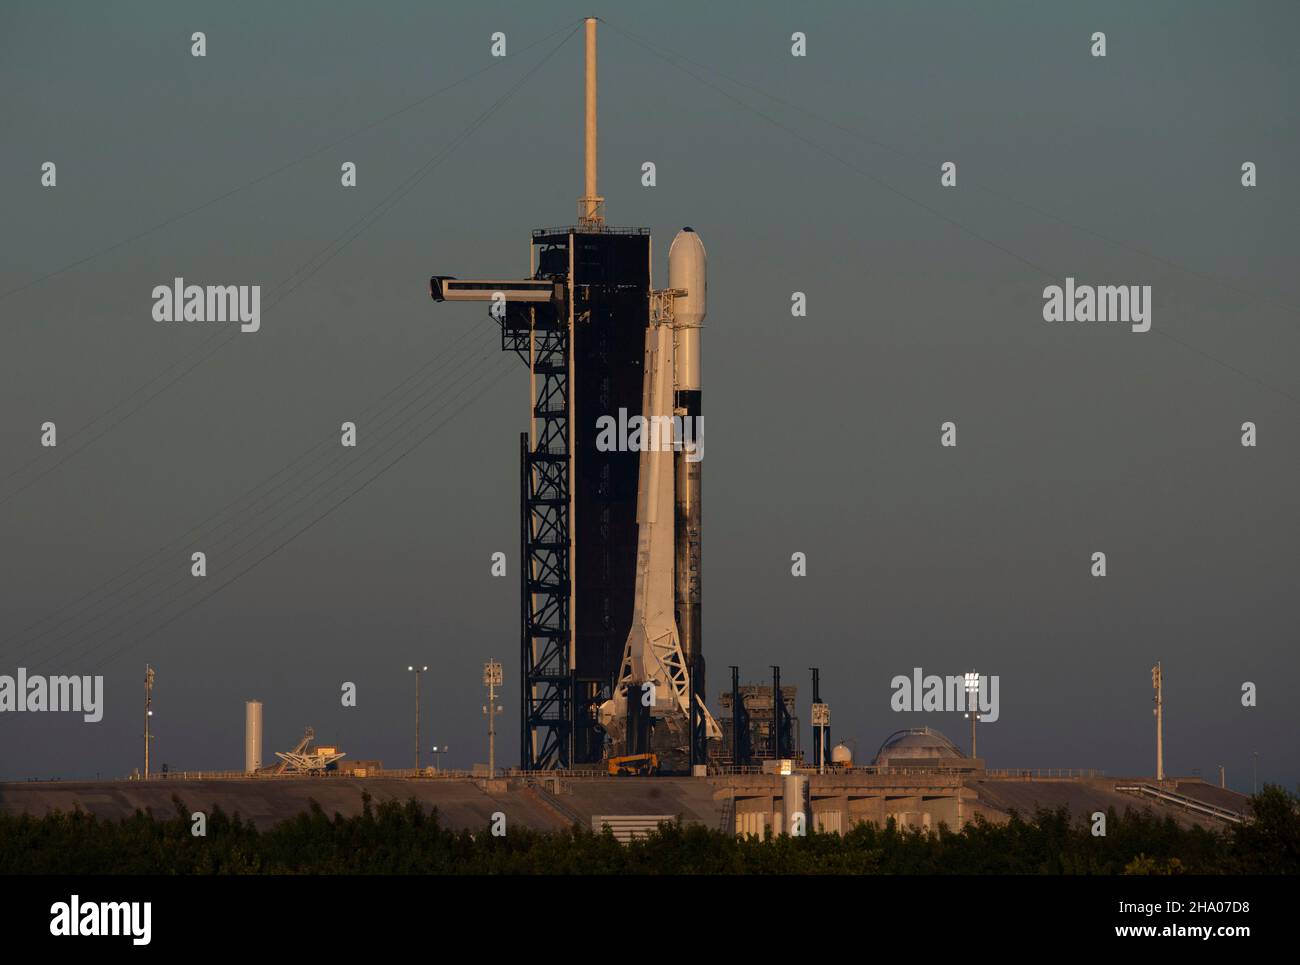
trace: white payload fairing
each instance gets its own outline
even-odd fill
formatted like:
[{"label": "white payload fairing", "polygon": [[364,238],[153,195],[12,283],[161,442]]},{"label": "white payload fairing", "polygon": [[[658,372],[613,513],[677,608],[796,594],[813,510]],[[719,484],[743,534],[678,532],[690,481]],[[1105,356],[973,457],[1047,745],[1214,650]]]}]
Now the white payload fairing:
[{"label": "white payload fairing", "polygon": [[707,253],[699,235],[688,225],[678,232],[669,248],[669,288],[684,293],[676,296],[673,303],[673,326],[676,333],[675,386],[678,391],[699,391],[701,387],[700,374],[700,335],[707,308]]},{"label": "white payload fairing", "polygon": [[[676,236],[669,251],[670,288],[654,299],[646,333],[637,511],[638,549],[632,623],[612,699],[603,704],[600,717],[619,754],[655,751],[689,754],[693,703],[708,739],[720,739],[721,732],[690,677],[700,669],[700,467],[703,454],[700,396],[700,332],[706,309],[706,252],[697,234],[687,227]],[[667,728],[645,743],[633,731],[638,715]]]}]

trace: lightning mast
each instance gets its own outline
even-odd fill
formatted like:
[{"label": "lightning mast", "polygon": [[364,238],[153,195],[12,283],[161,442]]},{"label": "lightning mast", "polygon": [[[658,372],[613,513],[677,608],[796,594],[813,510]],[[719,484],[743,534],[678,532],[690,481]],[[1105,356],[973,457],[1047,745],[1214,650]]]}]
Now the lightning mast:
[{"label": "lightning mast", "polygon": [[598,230],[604,223],[604,199],[597,193],[597,18],[591,17],[585,19],[585,123],[584,127],[585,143],[585,194],[579,201],[579,227]]}]

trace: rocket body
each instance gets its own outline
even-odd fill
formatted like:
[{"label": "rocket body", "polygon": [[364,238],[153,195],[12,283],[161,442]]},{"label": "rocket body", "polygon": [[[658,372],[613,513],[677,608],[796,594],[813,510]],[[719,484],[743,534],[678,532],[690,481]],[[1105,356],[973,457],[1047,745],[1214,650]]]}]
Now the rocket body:
[{"label": "rocket body", "polygon": [[[669,287],[686,293],[673,298],[672,325],[653,320],[647,328],[642,406],[645,433],[640,454],[637,517],[639,537],[633,619],[613,696],[600,707],[599,718],[611,740],[615,755],[654,750],[667,770],[679,769],[695,759],[693,725],[701,727],[706,740],[720,739],[721,731],[703,701],[703,671],[700,646],[700,495],[702,440],[699,343],[706,302],[706,253],[696,233],[688,228],[678,234],[669,249]],[[638,706],[657,723],[646,743]]]},{"label": "rocket body", "polygon": [[698,234],[688,227],[679,232],[669,248],[669,288],[686,290],[686,295],[674,298],[674,415],[681,419],[683,446],[675,454],[675,606],[682,647],[687,663],[701,678],[696,692],[703,693],[702,641],[702,598],[701,573],[702,525],[701,511],[703,440],[700,348],[702,327],[707,305],[707,254]]},{"label": "rocket body", "polygon": [[[675,593],[674,572],[675,527],[673,422],[674,332],[666,323],[647,327],[642,403],[643,433],[639,462],[637,514],[638,550],[632,622],[613,695],[600,708],[599,719],[611,739],[615,756],[654,750],[668,768],[674,768],[670,756],[688,747],[691,713],[689,679],[674,614]],[[650,745],[645,742],[653,735],[641,732],[641,724],[648,715],[663,724]]]},{"label": "rocket body", "polygon": [[657,686],[653,710],[662,711],[673,707],[675,694],[670,684],[673,671],[668,665],[678,637],[673,610],[674,593],[671,565],[675,529],[674,520],[671,410],[673,367],[673,334],[667,326],[652,326],[646,333],[646,374],[643,390],[643,414],[646,420],[639,468],[637,520],[639,537],[634,609],[628,657],[622,678],[636,682],[654,681]]}]

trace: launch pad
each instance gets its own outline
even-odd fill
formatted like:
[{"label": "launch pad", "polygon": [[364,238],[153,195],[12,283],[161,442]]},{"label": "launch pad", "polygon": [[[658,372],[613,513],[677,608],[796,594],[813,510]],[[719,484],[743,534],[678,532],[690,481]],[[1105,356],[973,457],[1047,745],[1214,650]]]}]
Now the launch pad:
[{"label": "launch pad", "polygon": [[516,353],[529,369],[528,429],[520,435],[520,594],[521,767],[527,771],[588,767],[609,757],[655,751],[669,771],[685,772],[708,759],[707,742],[722,735],[705,706],[700,615],[700,452],[631,451],[598,444],[602,424],[620,411],[690,420],[700,420],[699,341],[705,306],[704,246],[689,227],[678,235],[669,254],[670,289],[652,291],[652,239],[647,227],[608,227],[596,183],[596,19],[586,20],[585,188],[577,225],[533,230],[527,276],[466,280],[440,275],[429,280],[434,301],[484,301],[501,331],[501,349]]}]

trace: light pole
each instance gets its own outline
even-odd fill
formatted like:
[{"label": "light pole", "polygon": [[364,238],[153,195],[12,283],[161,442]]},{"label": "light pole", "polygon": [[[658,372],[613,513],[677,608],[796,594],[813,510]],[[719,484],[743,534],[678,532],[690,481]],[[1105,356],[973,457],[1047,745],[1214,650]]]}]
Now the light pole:
[{"label": "light pole", "polygon": [[819,701],[813,703],[811,709],[811,719],[817,744],[818,774],[825,774],[827,749],[826,744],[826,736],[830,721],[829,705]]},{"label": "light pole", "polygon": [[503,709],[496,706],[496,688],[503,683],[503,669],[501,663],[493,658],[485,663],[483,682],[488,689],[488,703],[483,709],[488,718],[489,756],[489,778],[495,778],[495,715]]},{"label": "light pole", "polygon": [[420,675],[428,670],[427,666],[408,665],[408,671],[414,673],[415,677],[415,768],[418,775],[420,767]]},{"label": "light pole", "polygon": [[1252,754],[1253,786],[1253,793],[1258,795],[1258,783],[1257,768],[1259,752],[1255,750]]},{"label": "light pole", "polygon": [[967,696],[967,711],[966,715],[971,721],[971,755],[972,760],[977,757],[976,726],[979,718],[978,707],[978,695],[980,683],[980,675],[976,672],[967,672],[965,676],[965,688]]},{"label": "light pole", "polygon": [[1163,683],[1161,663],[1159,661],[1152,669],[1152,680],[1155,693],[1153,714],[1156,718],[1157,740],[1157,768],[1156,781],[1164,781],[1163,756]]},{"label": "light pole", "polygon": [[435,745],[432,747],[432,751],[436,756],[436,767],[439,772],[443,771],[441,763],[442,757],[445,753],[449,753],[449,745]]},{"label": "light pole", "polygon": [[145,690],[144,741],[144,764],[143,777],[147,780],[149,776],[150,766],[150,742],[152,738],[150,732],[150,725],[152,714],[151,704],[152,698],[152,688],[155,677],[155,672],[151,666],[146,664]]}]

